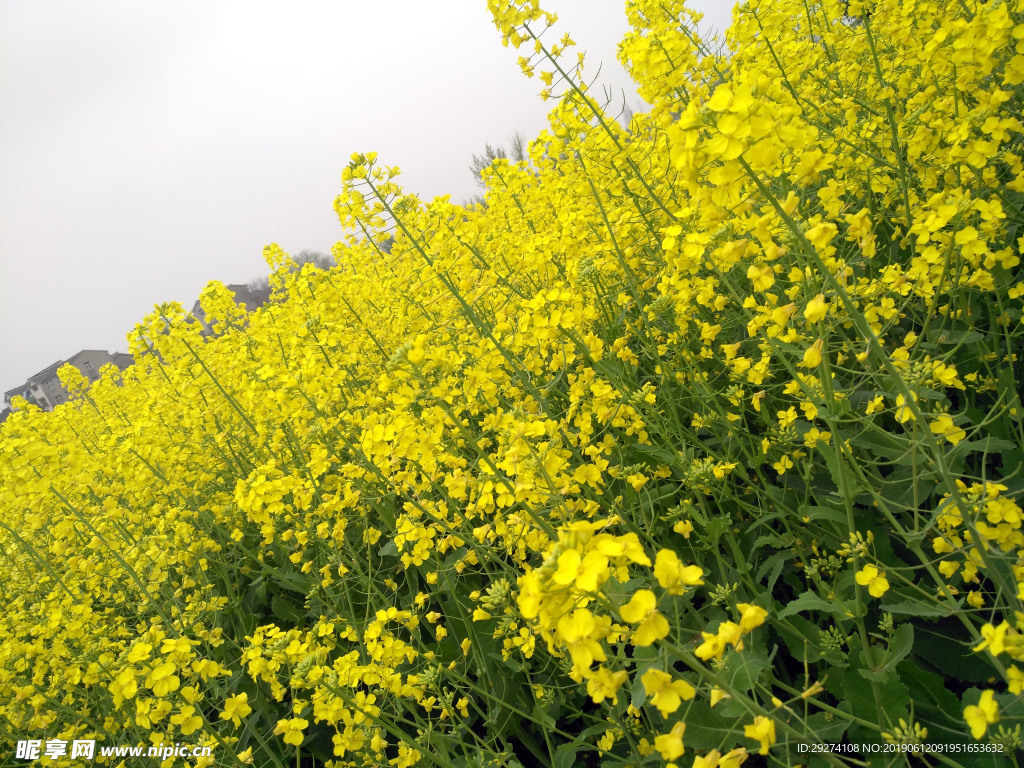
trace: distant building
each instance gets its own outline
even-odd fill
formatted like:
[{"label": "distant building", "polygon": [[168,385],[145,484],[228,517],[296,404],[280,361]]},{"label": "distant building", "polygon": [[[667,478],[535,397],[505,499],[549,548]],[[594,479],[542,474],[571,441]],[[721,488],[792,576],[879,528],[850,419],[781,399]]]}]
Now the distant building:
[{"label": "distant building", "polygon": [[98,379],[100,367],[111,362],[122,370],[133,364],[133,357],[129,354],[116,352],[112,354],[104,350],[83,350],[66,360],[60,360],[32,376],[22,385],[4,393],[4,403],[9,406],[14,396],[19,396],[47,411],[52,410],[55,406],[67,401],[68,395],[56,373],[65,363],[69,363],[79,370],[90,382]]},{"label": "distant building", "polygon": [[[225,287],[234,294],[234,301],[244,305],[247,312],[253,312],[269,300],[271,292],[269,285],[255,288],[245,284],[230,284]],[[193,305],[192,314],[201,324],[203,328],[202,334],[208,336],[213,332],[206,320],[205,313],[202,309],[200,301],[197,300]]]}]

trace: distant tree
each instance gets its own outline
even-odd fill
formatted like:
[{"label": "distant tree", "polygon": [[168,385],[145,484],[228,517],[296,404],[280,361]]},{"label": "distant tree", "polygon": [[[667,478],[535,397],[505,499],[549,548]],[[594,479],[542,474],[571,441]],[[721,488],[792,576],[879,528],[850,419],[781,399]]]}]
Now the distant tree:
[{"label": "distant tree", "polygon": [[328,254],[314,250],[304,249],[292,258],[296,265],[300,267],[308,263],[313,263],[318,269],[330,269],[336,265],[334,257]]},{"label": "distant tree", "polygon": [[484,187],[485,183],[482,176],[484,170],[488,168],[499,158],[507,159],[513,162],[522,162],[528,159],[526,148],[526,136],[517,130],[510,137],[508,151],[503,145],[491,146],[489,143],[485,144],[485,149],[482,155],[473,154],[470,168],[479,186]]},{"label": "distant tree", "polygon": [[[337,265],[333,256],[316,250],[306,249],[291,257],[298,270],[309,262],[319,269],[327,270]],[[247,286],[252,292],[269,291],[269,276],[261,276],[250,281]]]}]

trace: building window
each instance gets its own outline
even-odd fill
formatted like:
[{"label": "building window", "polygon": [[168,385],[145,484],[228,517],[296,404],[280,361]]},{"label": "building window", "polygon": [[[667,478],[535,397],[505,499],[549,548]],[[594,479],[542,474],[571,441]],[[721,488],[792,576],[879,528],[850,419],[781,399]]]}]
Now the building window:
[{"label": "building window", "polygon": [[62,394],[57,394],[55,397],[55,401],[58,405],[65,402],[65,396]]},{"label": "building window", "polygon": [[58,383],[58,379],[53,378],[46,381],[46,386],[47,390],[52,390],[56,389]]},{"label": "building window", "polygon": [[91,362],[87,361],[86,360],[83,364],[83,368],[85,371],[89,371],[93,370],[93,366]]}]

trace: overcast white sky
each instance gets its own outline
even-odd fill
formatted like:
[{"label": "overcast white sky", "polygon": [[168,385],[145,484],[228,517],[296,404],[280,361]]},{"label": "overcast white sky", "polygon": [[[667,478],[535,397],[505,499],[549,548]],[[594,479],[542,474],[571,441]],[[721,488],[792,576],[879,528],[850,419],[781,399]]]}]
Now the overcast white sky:
[{"label": "overcast white sky", "polygon": [[[159,4],[125,0],[0,0],[0,392],[14,387],[39,370],[84,348],[126,351],[125,335],[158,303],[177,300],[189,309],[208,280],[244,283],[264,273],[262,246],[275,241],[293,255],[306,248],[328,252],[341,233],[333,208],[342,170],[353,151],[377,151],[383,163],[401,166],[403,186],[426,199],[448,193],[459,203],[477,192],[468,167],[472,155],[520,130],[530,139],[545,127],[550,106],[537,96],[542,84],[521,75],[515,50],[503,48],[483,0],[361,0],[302,0],[287,4],[265,0],[178,0]],[[623,0],[541,0],[587,54],[588,67],[636,109],[640,102],[614,55],[626,27]],[[728,26],[732,2],[691,2],[717,30]]]}]

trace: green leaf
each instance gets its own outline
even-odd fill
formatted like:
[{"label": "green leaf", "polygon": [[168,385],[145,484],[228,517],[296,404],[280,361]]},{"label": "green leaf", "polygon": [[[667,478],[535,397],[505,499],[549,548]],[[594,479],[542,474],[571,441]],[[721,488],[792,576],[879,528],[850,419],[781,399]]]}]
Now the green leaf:
[{"label": "green leaf", "polygon": [[275,617],[284,622],[297,625],[301,622],[305,615],[305,611],[301,609],[294,603],[290,600],[280,595],[276,595],[272,598],[271,605],[271,610]]},{"label": "green leaf", "polygon": [[290,591],[302,595],[304,599],[311,589],[312,583],[309,577],[293,572],[275,570],[271,575],[272,581],[283,588]]},{"label": "green leaf", "polygon": [[831,676],[826,683],[826,688],[838,698],[847,702],[853,714],[862,719],[875,723],[878,717],[875,698],[875,685],[879,687],[880,701],[883,711],[890,722],[897,722],[900,717],[907,718],[910,700],[908,687],[898,680],[891,679],[884,683],[872,683],[860,673],[866,670],[851,667],[843,671],[841,675]]},{"label": "green leaf", "polygon": [[989,435],[981,439],[968,441],[962,441],[955,446],[951,448],[950,452],[955,455],[964,454],[971,452],[979,452],[991,454],[1001,454],[1018,448],[1018,445],[1014,442]]},{"label": "green leaf", "polygon": [[659,656],[658,650],[652,646],[634,647],[633,652],[633,659],[637,662],[638,668],[645,670],[658,660]]},{"label": "green leaf", "polygon": [[796,659],[817,658],[821,650],[820,645],[820,630],[818,625],[799,615],[794,615],[787,618],[786,622],[781,622],[776,626],[791,656]]},{"label": "green leaf", "polygon": [[840,509],[822,506],[809,505],[800,508],[797,513],[802,517],[806,517],[809,521],[822,520],[827,520],[839,523],[845,525],[847,522],[847,516],[845,511]]},{"label": "green leaf", "polygon": [[962,727],[962,722],[959,718],[961,710],[960,700],[946,688],[947,680],[940,675],[929,672],[912,661],[902,665],[899,671],[901,681],[908,685],[916,713],[934,721],[942,723],[949,727]]},{"label": "green leaf", "polygon": [[632,595],[643,582],[642,580],[637,578],[631,579],[623,584],[612,576],[603,585],[602,590],[611,603],[617,606],[622,605],[630,601]]},{"label": "green leaf", "polygon": [[732,654],[726,667],[725,672],[732,687],[742,691],[748,691],[752,689],[762,672],[769,666],[768,661],[750,652]]},{"label": "green leaf", "polygon": [[881,668],[869,669],[861,667],[857,669],[858,673],[866,680],[878,683],[884,683],[888,682],[890,677],[889,672]]},{"label": "green leaf", "polygon": [[679,466],[679,460],[675,452],[669,450],[664,448],[659,448],[639,443],[631,445],[631,448],[639,453],[646,454],[661,463],[674,468]]},{"label": "green leaf", "polygon": [[[856,447],[869,449],[872,455],[889,459],[896,459],[906,454],[910,441],[904,436],[876,429],[864,432],[853,438],[852,442]],[[892,397],[891,393],[883,393]]]},{"label": "green leaf", "polygon": [[647,697],[647,692],[638,675],[637,675],[634,681],[631,692],[631,704],[633,708],[639,710],[645,702]]},{"label": "green leaf", "polygon": [[826,612],[839,618],[849,618],[849,612],[845,604],[837,600],[826,600],[813,591],[806,591],[789,604],[776,615],[779,620],[801,612],[814,610]]},{"label": "green leaf", "polygon": [[750,547],[750,552],[755,552],[765,546],[770,545],[774,548],[785,547],[785,541],[778,534],[766,534],[758,537]]},{"label": "green leaf", "polygon": [[553,768],[572,768],[576,763],[576,755],[579,748],[579,743],[574,743],[570,744],[562,744],[556,750],[553,759]]},{"label": "green leaf", "polygon": [[821,712],[810,716],[807,720],[807,731],[814,735],[814,740],[820,743],[838,743],[842,740],[842,736],[849,727],[849,722],[841,718],[828,719],[826,713]]},{"label": "green leaf", "polygon": [[687,708],[684,716],[687,726],[685,741],[687,749],[702,750],[707,750],[719,747],[724,739],[728,737],[733,730],[735,721],[722,716],[716,711],[711,709],[709,705],[700,701],[693,701]]},{"label": "green leaf", "polygon": [[546,710],[540,703],[535,703],[532,713],[532,718],[534,722],[546,731],[551,731],[555,729],[556,725],[556,721]]},{"label": "green leaf", "polygon": [[262,576],[251,583],[246,591],[244,601],[250,612],[254,613],[263,610],[266,603],[267,593],[267,585]]},{"label": "green leaf", "polygon": [[[954,615],[955,611],[943,605],[935,603],[926,603],[913,600],[908,600],[903,602],[882,604],[880,610],[897,615],[906,615],[922,617],[944,617]],[[963,599],[957,602],[957,610],[963,605]]]},{"label": "green leaf", "polygon": [[965,683],[986,684],[995,671],[987,654],[974,653],[970,650],[971,640],[962,626],[955,620],[951,618],[940,620],[930,626],[918,626],[915,641],[915,659],[930,667],[946,678]]},{"label": "green leaf", "polygon": [[927,333],[926,338],[928,343],[952,345],[969,344],[975,343],[982,340],[985,337],[979,332],[974,330],[954,331],[941,330],[943,331]]},{"label": "green leaf", "polygon": [[868,661],[869,656],[868,652],[862,649],[859,655],[863,665],[858,671],[862,677],[868,680],[880,683],[885,683],[894,678],[892,674],[895,670],[896,665],[909,654],[913,646],[914,631],[913,626],[908,623],[904,623],[897,628],[883,653],[880,644],[872,644],[870,654],[873,666]]},{"label": "green leaf", "polygon": [[766,581],[764,581],[766,594],[771,594],[787,560],[791,559],[792,555],[789,551],[775,554],[764,563],[755,578],[756,581],[761,582],[767,569],[771,568],[770,572]]},{"label": "green leaf", "polygon": [[726,516],[724,517],[717,517],[709,521],[706,528],[707,536],[711,543],[717,542],[720,537],[730,529],[732,522],[730,517]]},{"label": "green leaf", "polygon": [[882,665],[884,669],[892,669],[904,658],[909,654],[913,647],[913,640],[914,634],[912,625],[908,623],[904,623],[899,626],[894,633],[892,638],[889,643],[887,655]]}]

